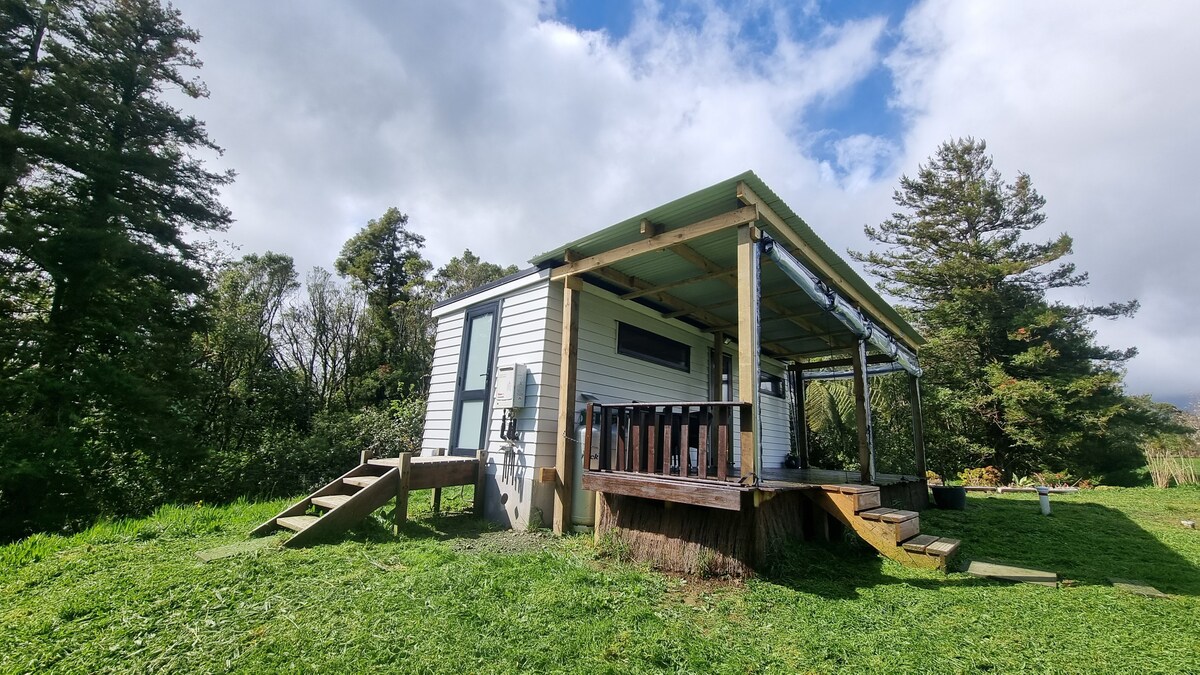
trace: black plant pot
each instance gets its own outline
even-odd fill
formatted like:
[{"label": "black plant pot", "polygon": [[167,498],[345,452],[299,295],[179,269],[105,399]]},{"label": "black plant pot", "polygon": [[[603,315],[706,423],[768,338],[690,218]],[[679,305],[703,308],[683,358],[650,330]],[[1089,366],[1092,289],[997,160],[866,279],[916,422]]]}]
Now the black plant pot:
[{"label": "black plant pot", "polygon": [[784,459],[784,464],[785,468],[790,469],[798,469],[800,466],[799,458],[794,455],[789,455]]},{"label": "black plant pot", "polygon": [[935,506],[940,509],[955,510],[964,510],[966,505],[966,492],[965,488],[958,486],[930,486]]}]

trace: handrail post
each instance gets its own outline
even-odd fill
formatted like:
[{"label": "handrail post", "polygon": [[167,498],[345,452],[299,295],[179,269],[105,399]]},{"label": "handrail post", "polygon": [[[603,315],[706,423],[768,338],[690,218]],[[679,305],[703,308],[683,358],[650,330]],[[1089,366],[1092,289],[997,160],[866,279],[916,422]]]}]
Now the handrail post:
[{"label": "handrail post", "polygon": [[591,471],[590,454],[590,448],[592,447],[593,433],[593,411],[595,403],[587,402],[585,412],[585,427],[583,447],[581,451],[581,460],[580,471]]},{"label": "handrail post", "polygon": [[398,535],[401,528],[407,522],[407,514],[409,493],[411,452],[404,452],[399,455],[397,466],[398,470],[396,506],[394,517],[394,534]]}]

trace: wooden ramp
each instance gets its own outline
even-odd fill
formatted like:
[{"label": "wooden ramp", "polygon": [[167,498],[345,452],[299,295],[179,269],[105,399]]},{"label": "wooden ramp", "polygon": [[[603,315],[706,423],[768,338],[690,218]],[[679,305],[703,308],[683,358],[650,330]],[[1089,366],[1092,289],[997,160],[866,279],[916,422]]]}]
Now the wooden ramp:
[{"label": "wooden ramp", "polygon": [[920,534],[919,512],[881,507],[880,490],[878,486],[843,485],[823,485],[807,492],[810,498],[885,556],[906,565],[927,568],[945,570],[949,559],[957,552],[960,544],[958,540]]},{"label": "wooden ramp", "polygon": [[297,532],[283,544],[289,547],[304,547],[344,531],[392,500],[397,499],[396,518],[397,527],[406,520],[409,491],[419,489],[434,489],[434,510],[440,509],[440,488],[457,485],[476,485],[474,511],[481,513],[484,476],[486,472],[486,455],[481,451],[476,457],[436,456],[413,457],[406,453],[397,458],[369,459],[278,514],[252,531],[251,536],[265,535],[282,527]]}]

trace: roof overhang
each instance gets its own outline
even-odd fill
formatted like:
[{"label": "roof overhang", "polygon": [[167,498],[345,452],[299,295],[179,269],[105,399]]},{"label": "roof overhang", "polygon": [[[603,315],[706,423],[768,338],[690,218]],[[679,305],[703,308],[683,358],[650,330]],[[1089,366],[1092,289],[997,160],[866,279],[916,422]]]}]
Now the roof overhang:
[{"label": "roof overhang", "polygon": [[[533,258],[531,264],[550,271],[552,280],[575,275],[618,294],[623,299],[651,306],[667,318],[679,319],[708,330],[737,333],[737,227],[751,223],[764,231],[827,286],[851,302],[874,325],[914,352],[924,341],[918,332],[752,172],[746,172]],[[856,346],[860,338],[808,296],[766,257],[762,258],[760,338],[764,352],[784,360],[803,361],[844,352]]]}]

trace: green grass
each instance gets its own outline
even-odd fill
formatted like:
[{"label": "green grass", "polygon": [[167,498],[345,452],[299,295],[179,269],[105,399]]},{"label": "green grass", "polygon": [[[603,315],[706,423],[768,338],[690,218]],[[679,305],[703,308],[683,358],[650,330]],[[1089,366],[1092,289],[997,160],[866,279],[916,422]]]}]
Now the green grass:
[{"label": "green grass", "polygon": [[[398,539],[381,520],[371,521],[344,539],[306,550],[270,549],[201,564],[195,552],[244,541],[246,531],[278,510],[281,503],[165,507],[148,519],[103,523],[73,537],[38,536],[0,548],[0,672],[204,672],[223,671],[583,672],[1009,671],[1200,672],[1200,531],[1182,529],[1178,520],[1200,516],[1200,489],[1100,490],[1052,498],[1054,515],[1042,518],[1030,495],[971,496],[966,512],[924,512],[924,531],[964,538],[964,556],[1055,570],[1072,584],[1056,589],[906,569],[852,545],[792,544],[776,558],[769,575],[744,582],[683,579],[597,556],[588,538],[496,531],[466,514],[431,517],[426,494],[413,500],[416,517]],[[1109,576],[1141,579],[1174,596],[1164,600],[1130,595],[1106,584]],[[447,489],[450,509],[466,509],[470,494]]]}]

